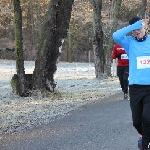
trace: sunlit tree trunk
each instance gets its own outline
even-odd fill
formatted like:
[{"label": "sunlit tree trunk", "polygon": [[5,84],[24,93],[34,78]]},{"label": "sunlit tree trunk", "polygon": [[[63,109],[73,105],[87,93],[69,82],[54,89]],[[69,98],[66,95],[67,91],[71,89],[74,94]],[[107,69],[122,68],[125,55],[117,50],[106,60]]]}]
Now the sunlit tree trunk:
[{"label": "sunlit tree trunk", "polygon": [[122,0],[116,0],[115,8],[114,9],[114,13],[113,11],[114,15],[113,20],[111,25],[112,27],[110,31],[109,40],[108,44],[109,43],[107,50],[107,55],[106,59],[107,57],[106,65],[105,69],[106,69],[105,71],[108,76],[112,75],[111,74],[111,55],[114,43],[113,38],[112,40],[112,36],[113,32],[117,30],[118,23],[119,17],[118,19],[120,9],[122,2]]},{"label": "sunlit tree trunk", "polygon": [[94,33],[94,40],[93,44],[94,44],[95,66],[95,70],[96,78],[98,78],[99,79],[104,77],[104,71],[105,59],[103,45],[103,33],[102,29],[101,14],[102,4],[102,0],[90,0],[93,7],[93,13],[94,21],[93,25]]}]

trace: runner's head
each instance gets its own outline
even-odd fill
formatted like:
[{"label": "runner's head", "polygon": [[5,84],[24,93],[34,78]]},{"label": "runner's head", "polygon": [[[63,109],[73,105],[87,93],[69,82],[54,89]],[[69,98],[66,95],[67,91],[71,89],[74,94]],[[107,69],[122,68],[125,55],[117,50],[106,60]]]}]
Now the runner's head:
[{"label": "runner's head", "polygon": [[[132,31],[132,35],[138,40],[142,41],[143,40],[144,41],[146,37],[145,38],[146,34],[145,36],[146,32],[144,25],[142,28],[135,30]],[[141,20],[141,18],[136,16],[137,17],[132,17],[134,18],[130,19],[129,24],[131,25],[140,20]]]}]

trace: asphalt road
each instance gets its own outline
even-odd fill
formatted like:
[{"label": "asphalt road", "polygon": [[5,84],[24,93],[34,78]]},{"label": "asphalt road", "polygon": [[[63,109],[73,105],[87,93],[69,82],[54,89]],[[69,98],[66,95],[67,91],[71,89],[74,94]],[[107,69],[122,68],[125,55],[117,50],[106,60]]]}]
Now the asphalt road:
[{"label": "asphalt road", "polygon": [[129,103],[129,101],[125,101],[121,100],[122,98],[122,93],[106,98],[102,102],[98,102],[84,106],[74,111],[68,113],[65,117],[57,119],[47,125],[42,126],[32,130],[20,133],[4,136],[0,139],[0,150],[137,150],[137,143],[138,135],[136,131],[132,126],[131,113]]}]

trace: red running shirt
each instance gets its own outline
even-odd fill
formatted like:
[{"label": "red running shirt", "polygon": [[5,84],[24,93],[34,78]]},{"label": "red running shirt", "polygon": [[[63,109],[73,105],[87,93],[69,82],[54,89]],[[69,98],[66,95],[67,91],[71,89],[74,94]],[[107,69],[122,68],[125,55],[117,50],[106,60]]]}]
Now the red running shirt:
[{"label": "red running shirt", "polygon": [[116,59],[116,55],[119,54],[121,54],[121,58],[118,58],[118,66],[129,66],[129,59],[126,58],[126,53],[124,49],[124,47],[123,49],[120,45],[116,44],[115,44],[113,48],[112,54],[111,55],[112,59]]}]

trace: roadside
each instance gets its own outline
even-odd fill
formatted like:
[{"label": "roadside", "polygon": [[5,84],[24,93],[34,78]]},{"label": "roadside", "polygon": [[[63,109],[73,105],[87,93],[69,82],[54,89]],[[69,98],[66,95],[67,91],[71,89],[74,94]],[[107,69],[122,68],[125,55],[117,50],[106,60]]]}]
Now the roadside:
[{"label": "roadside", "polygon": [[[0,60],[0,110],[0,134],[4,134],[23,131],[40,125],[42,124],[46,124],[50,122],[57,117],[63,116],[70,111],[77,109],[81,106],[87,104],[102,100],[103,98],[108,97],[115,94],[120,92],[120,86],[117,78],[110,78],[103,80],[99,80],[95,79],[95,71],[94,64],[84,63],[69,63],[61,62],[58,64],[58,68],[55,76],[55,80],[57,83],[57,88],[54,94],[51,95],[47,98],[42,97],[41,93],[38,91],[31,97],[22,98],[13,93],[9,83],[11,78],[15,72],[15,61],[9,60]],[[32,73],[34,66],[34,62],[27,61],[29,62],[25,62],[25,69],[26,73]]]},{"label": "roadside", "polygon": [[137,146],[138,134],[132,125],[130,105],[129,101],[125,101],[121,100],[122,98],[122,93],[120,93],[103,99],[103,101],[98,101],[91,104],[87,104],[78,108],[78,110],[70,111],[66,116],[62,118],[58,118],[51,122],[46,125],[42,125],[32,129],[25,132],[17,133],[9,135],[5,135],[1,137],[0,142],[0,150],[138,150]]}]

